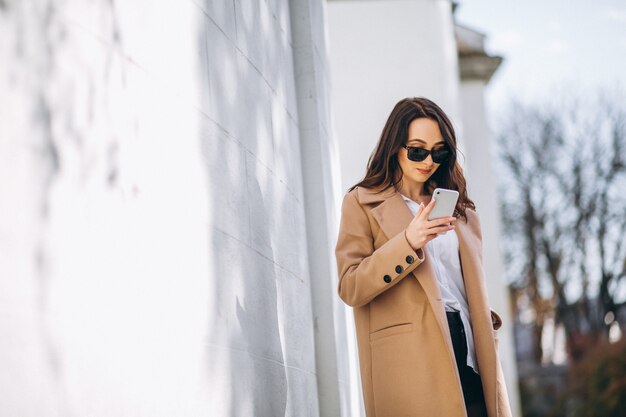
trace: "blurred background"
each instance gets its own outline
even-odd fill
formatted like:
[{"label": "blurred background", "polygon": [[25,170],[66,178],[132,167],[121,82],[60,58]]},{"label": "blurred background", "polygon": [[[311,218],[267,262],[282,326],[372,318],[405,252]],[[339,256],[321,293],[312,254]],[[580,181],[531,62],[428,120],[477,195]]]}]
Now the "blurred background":
[{"label": "blurred background", "polygon": [[364,176],[367,160],[395,103],[406,96],[425,96],[437,102],[452,119],[460,145],[462,165],[483,226],[485,277],[492,307],[504,318],[498,347],[515,416],[624,416],[626,408],[626,243],[626,6],[619,0],[582,1],[316,0],[166,0],[156,1],[0,0],[0,416],[364,416],[352,310],[338,298],[334,250],[343,193]]}]

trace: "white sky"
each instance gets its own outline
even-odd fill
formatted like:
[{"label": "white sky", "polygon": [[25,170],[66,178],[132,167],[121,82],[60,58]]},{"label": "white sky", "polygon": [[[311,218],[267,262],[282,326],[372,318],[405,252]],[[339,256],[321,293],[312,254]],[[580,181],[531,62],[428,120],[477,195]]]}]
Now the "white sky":
[{"label": "white sky", "polygon": [[546,98],[560,89],[567,89],[577,95],[601,87],[610,87],[616,84],[626,87],[626,0],[527,0],[523,1],[499,0],[461,0],[456,12],[457,22],[486,34],[486,49],[488,53],[503,56],[504,61],[494,75],[486,91],[487,106],[491,115],[496,115],[506,96],[514,94],[523,99],[534,102]]}]

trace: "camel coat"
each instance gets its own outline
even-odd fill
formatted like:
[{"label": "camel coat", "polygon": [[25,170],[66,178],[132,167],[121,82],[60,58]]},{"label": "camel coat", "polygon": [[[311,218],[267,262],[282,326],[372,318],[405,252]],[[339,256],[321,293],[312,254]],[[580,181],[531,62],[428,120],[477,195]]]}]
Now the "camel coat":
[{"label": "camel coat", "polygon": [[[362,387],[367,417],[466,417],[463,395],[441,294],[427,248],[413,250],[406,239],[405,230],[414,216],[400,195],[392,186],[380,191],[358,187],[344,196],[336,254],[339,277],[338,292],[341,299],[353,308],[357,337]],[[474,210],[466,209],[467,223],[459,216],[454,231],[458,236],[461,265],[466,290],[478,364],[489,417],[511,417],[511,412],[504,379],[497,351],[498,339],[497,331],[502,323],[500,316],[489,307],[482,263],[482,240],[479,216]]]}]

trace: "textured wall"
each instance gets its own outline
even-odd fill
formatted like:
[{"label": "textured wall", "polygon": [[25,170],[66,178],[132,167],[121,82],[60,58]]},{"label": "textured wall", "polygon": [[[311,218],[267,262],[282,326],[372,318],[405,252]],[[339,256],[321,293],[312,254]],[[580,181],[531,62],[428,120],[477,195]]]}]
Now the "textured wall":
[{"label": "textured wall", "polygon": [[319,404],[320,415],[327,417],[359,416],[358,394],[360,387],[356,370],[356,347],[350,341],[347,320],[352,314],[337,294],[338,282],[335,249],[338,230],[338,217],[342,197],[338,148],[332,126],[332,107],[329,99],[331,87],[326,28],[326,0],[290,0],[293,37],[294,57],[302,163],[308,253],[311,281]]},{"label": "textured wall", "polygon": [[318,416],[315,354],[291,25],[319,25],[324,19],[291,23],[288,0],[242,1],[165,0],[161,1],[0,0],[0,334],[0,416]]}]

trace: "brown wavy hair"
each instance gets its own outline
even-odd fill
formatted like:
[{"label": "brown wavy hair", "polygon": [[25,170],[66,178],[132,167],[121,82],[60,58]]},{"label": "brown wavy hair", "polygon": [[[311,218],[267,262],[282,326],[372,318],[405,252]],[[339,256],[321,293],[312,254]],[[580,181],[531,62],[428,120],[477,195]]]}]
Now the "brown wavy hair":
[{"label": "brown wavy hair", "polygon": [[396,185],[402,181],[402,174],[396,153],[408,142],[408,127],[411,121],[418,118],[427,118],[437,122],[445,142],[451,152],[450,158],[441,164],[424,185],[425,191],[431,194],[437,187],[455,190],[459,192],[459,196],[455,210],[454,215],[463,217],[467,222],[466,208],[476,209],[475,204],[468,197],[465,180],[462,169],[457,161],[457,142],[453,125],[443,110],[435,102],[423,97],[411,97],[400,100],[392,110],[386,122],[378,142],[368,161],[366,174],[363,180],[349,188],[348,192],[359,186],[364,188],[383,189],[392,186],[397,189]]}]

